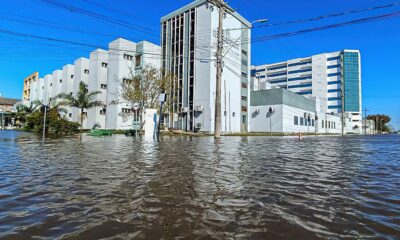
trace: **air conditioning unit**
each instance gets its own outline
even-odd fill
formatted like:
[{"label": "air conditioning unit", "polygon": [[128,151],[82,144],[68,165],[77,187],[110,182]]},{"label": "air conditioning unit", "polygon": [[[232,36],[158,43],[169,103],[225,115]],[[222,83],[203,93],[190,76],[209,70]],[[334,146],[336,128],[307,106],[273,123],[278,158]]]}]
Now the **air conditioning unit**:
[{"label": "air conditioning unit", "polygon": [[197,105],[199,106],[195,106],[194,110],[197,112],[203,112],[203,105]]},{"label": "air conditioning unit", "polygon": [[181,110],[181,112],[185,113],[188,112],[188,107],[182,107]]}]

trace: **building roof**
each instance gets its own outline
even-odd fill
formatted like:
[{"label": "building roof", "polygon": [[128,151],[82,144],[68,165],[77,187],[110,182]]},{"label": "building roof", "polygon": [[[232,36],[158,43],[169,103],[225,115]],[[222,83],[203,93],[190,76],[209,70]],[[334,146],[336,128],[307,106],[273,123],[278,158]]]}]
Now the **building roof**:
[{"label": "building roof", "polygon": [[0,97],[0,105],[4,105],[13,106],[18,102],[22,100],[16,99],[4,98]]},{"label": "building roof", "polygon": [[316,112],[316,105],[315,101],[304,96],[297,94],[285,89],[281,88],[276,88],[278,89],[273,89],[256,91],[252,91],[250,95],[250,105],[253,106],[277,105],[285,105],[301,109],[312,112]]},{"label": "building roof", "polygon": [[[168,20],[174,16],[181,13],[185,12],[195,7],[197,7],[208,2],[208,0],[196,0],[187,5],[168,14],[161,18],[161,22],[167,21]],[[244,24],[248,26],[249,27],[251,27],[251,23],[238,13],[235,11],[234,10],[231,14]]]}]

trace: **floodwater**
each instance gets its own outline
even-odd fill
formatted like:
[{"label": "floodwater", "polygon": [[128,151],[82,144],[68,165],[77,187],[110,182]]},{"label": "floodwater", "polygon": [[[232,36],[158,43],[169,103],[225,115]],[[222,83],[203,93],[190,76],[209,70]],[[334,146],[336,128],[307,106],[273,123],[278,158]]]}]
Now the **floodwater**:
[{"label": "floodwater", "polygon": [[227,137],[216,143],[213,138],[164,137],[158,142],[139,140],[121,135],[101,138],[84,136],[82,143],[76,138],[49,139],[43,144],[36,135],[21,132],[0,131],[0,239],[192,239],[400,239],[400,136],[307,137],[301,141],[295,138],[283,137]]}]

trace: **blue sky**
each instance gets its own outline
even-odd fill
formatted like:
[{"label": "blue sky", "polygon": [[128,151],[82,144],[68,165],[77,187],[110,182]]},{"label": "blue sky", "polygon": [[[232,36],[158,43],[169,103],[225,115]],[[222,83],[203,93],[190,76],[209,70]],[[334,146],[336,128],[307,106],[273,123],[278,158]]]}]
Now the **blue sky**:
[{"label": "blue sky", "polygon": [[[23,78],[36,70],[43,76],[82,56],[88,57],[91,47],[84,47],[5,34],[4,30],[62,39],[106,47],[108,42],[117,37],[122,37],[135,41],[148,40],[159,44],[159,21],[160,17],[192,1],[190,0],[176,0],[172,1],[160,0],[143,1],[125,0],[66,0],[61,2],[83,8],[147,28],[146,32],[107,23],[97,19],[54,7],[41,0],[3,0],[0,15],[0,92],[4,97],[21,98]],[[324,52],[337,51],[343,49],[360,49],[362,58],[363,106],[368,108],[369,114],[382,113],[390,115],[393,119],[391,123],[396,129],[400,129],[400,60],[400,17],[379,21],[327,30],[253,44],[252,64],[256,65],[275,62],[293,58],[303,57]],[[330,1],[310,0],[306,1],[290,0],[273,1],[257,0],[231,0],[229,4],[250,21],[262,18],[268,18],[270,23],[309,18],[342,11],[383,5],[400,0],[342,0]],[[257,28],[253,30],[253,37],[289,32],[318,26],[322,26],[391,12],[400,11],[400,6],[360,13],[308,23],[271,27]],[[67,28],[80,31],[69,31],[60,28]],[[37,24],[28,24],[33,20]]]}]

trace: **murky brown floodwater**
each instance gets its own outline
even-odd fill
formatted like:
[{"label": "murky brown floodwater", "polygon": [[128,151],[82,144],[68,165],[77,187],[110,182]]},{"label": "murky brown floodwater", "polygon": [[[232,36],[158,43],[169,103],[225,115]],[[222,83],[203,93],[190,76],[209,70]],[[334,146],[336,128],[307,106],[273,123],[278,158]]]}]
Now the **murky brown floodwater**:
[{"label": "murky brown floodwater", "polygon": [[212,138],[163,137],[159,143],[148,142],[120,136],[97,138],[85,136],[82,143],[74,138],[50,139],[43,145],[36,136],[24,133],[0,131],[0,239],[53,239],[57,238],[74,239],[257,239],[400,239],[400,136],[309,137],[301,141],[292,138],[238,137],[225,138],[217,145]]}]

